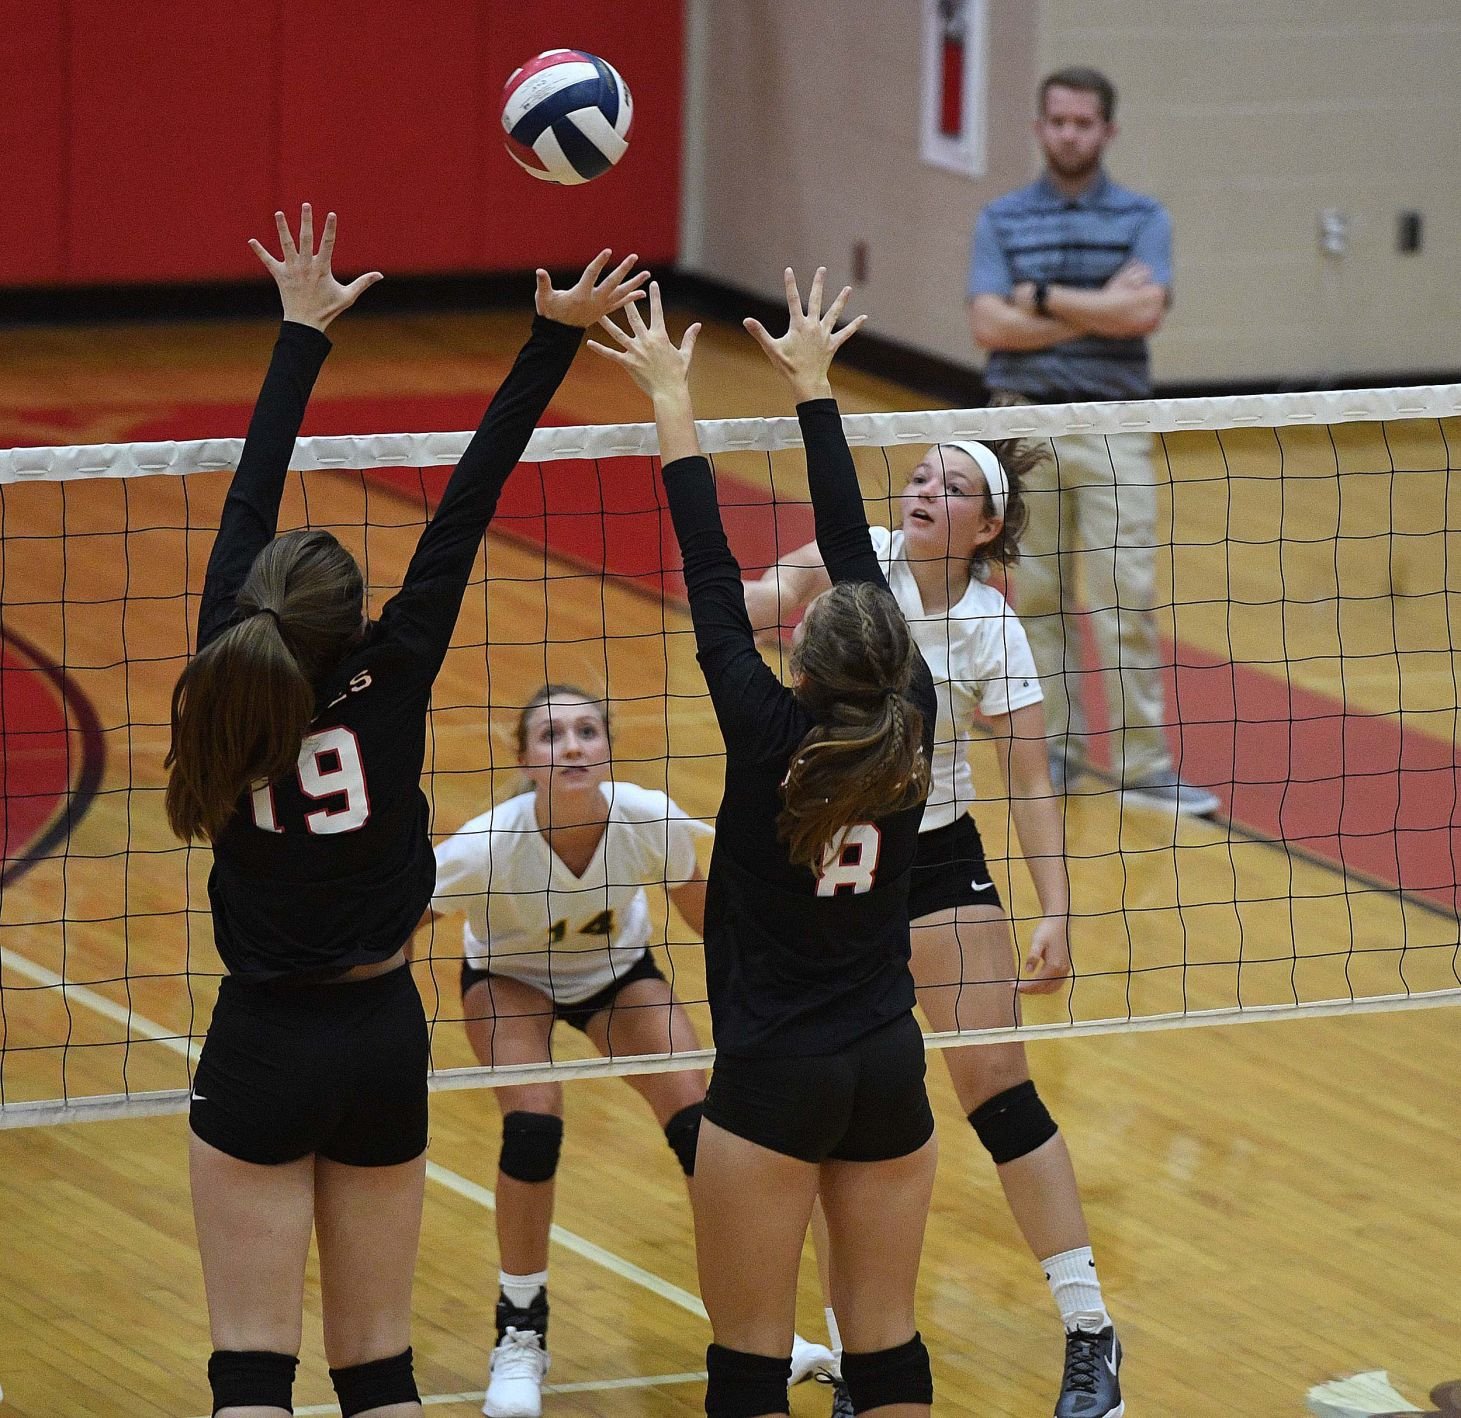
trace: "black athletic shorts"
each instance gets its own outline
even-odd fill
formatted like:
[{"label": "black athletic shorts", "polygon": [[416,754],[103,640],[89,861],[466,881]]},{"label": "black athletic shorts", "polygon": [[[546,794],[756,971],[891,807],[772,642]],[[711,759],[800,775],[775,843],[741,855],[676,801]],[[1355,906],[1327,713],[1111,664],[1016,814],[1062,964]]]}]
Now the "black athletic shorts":
[{"label": "black athletic shorts", "polygon": [[811,1163],[833,1160],[872,1162],[902,1157],[922,1147],[933,1134],[934,1122],[924,1083],[926,1067],[922,1034],[911,1011],[867,1035],[837,1054],[805,1057],[752,1058],[717,1055],[703,1109],[704,1118],[731,1133],[779,1153]]},{"label": "black athletic shorts", "polygon": [[[554,1022],[563,1022],[586,1034],[590,1019],[596,1014],[612,1007],[618,995],[625,987],[639,980],[666,978],[651,953],[647,951],[626,971],[606,987],[584,999],[573,1003],[550,1001]],[[494,977],[492,971],[483,969],[464,959],[461,970],[461,993],[464,1000],[468,990],[480,982]]]},{"label": "black athletic shorts", "polygon": [[1001,907],[1001,898],[987,867],[983,845],[974,819],[967,812],[948,825],[920,834],[910,881],[909,917],[914,921],[932,913],[964,905]]},{"label": "black athletic shorts", "polygon": [[408,966],[366,980],[325,984],[249,983],[227,976],[223,981],[193,1083],[190,1125],[199,1138],[235,1158],[257,1164],[281,1164],[314,1154],[351,1166],[390,1166],[416,1159],[426,1148],[429,1037],[422,1003]]}]

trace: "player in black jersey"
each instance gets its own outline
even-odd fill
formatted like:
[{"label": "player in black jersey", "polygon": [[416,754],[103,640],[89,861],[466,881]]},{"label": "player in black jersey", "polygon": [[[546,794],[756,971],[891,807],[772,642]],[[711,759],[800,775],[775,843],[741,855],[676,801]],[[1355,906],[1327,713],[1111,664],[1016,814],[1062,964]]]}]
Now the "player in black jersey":
[{"label": "player in black jersey", "polygon": [[604,276],[610,255],[604,251],[569,291],[557,291],[539,270],[533,331],[452,477],[395,594],[374,623],[366,618],[360,568],[330,533],[306,528],[274,535],[288,467],[310,392],[330,345],[323,332],[380,274],[341,285],[330,272],[336,218],[330,213],[316,252],[309,206],[303,208],[298,246],[279,213],[280,260],[251,243],[280,288],[284,319],[209,560],[199,616],[198,649],[174,690],[166,811],[177,836],[210,840],[215,858],[208,885],[216,943],[226,969],[191,1095],[190,1172],[214,1351],[208,1367],[216,1414],[288,1414],[301,1334],[303,1277],[312,1227],[319,1239],[326,1353],[343,1414],[401,1418],[420,1413],[409,1347],[410,1300],[425,1173],[428,1030],[402,948],[431,897],[435,876],[421,776],[430,690],[447,650],[476,552],[505,481],[575,355],[585,326],[637,297],[632,256]]},{"label": "player in black jersey", "polygon": [[712,1322],[706,1410],[714,1418],[786,1414],[797,1270],[811,1209],[820,1188],[831,1234],[834,1299],[844,1342],[843,1374],[857,1413],[924,1414],[933,1398],[928,1356],[914,1325],[914,1289],[937,1156],[909,960],[908,891],[933,744],[936,704],[933,682],[874,555],[856,475],[826,376],[832,357],[863,321],[835,330],[850,289],[820,311],[825,272],[816,273],[805,312],[790,270],[786,272],[790,330],[775,340],[753,320],[746,325],[794,391],[805,444],[818,543],[833,584],[809,609],[793,643],[791,690],[781,684],[756,649],[734,557],[725,539],[709,463],[700,455],[686,382],[697,326],[678,348],[667,337],[656,286],[651,285],[649,327],[630,309],[630,334],[605,321],[621,348],[594,347],[624,366],[654,401],[666,491],[681,551],[700,661],[725,742],[726,776],[709,876],[705,932],[707,979],[717,1053],[697,1150],[696,1233],[701,1290]]}]

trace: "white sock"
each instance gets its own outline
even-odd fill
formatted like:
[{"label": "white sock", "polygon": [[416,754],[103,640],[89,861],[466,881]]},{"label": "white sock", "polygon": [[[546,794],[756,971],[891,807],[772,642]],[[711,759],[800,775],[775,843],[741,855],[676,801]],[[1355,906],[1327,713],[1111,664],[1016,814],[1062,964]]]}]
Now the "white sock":
[{"label": "white sock", "polygon": [[1060,1253],[1041,1262],[1043,1269],[1067,1332],[1076,1329],[1097,1332],[1113,1324],[1104,1304],[1091,1248],[1083,1247]]},{"label": "white sock", "polygon": [[840,1364],[843,1352],[843,1348],[839,1330],[834,1311],[831,1307],[825,1307],[824,1312],[829,1341],[829,1346]]},{"label": "white sock", "polygon": [[548,1272],[544,1271],[528,1275],[511,1275],[504,1271],[499,1271],[499,1284],[503,1294],[517,1309],[528,1309],[540,1289],[546,1287]]}]

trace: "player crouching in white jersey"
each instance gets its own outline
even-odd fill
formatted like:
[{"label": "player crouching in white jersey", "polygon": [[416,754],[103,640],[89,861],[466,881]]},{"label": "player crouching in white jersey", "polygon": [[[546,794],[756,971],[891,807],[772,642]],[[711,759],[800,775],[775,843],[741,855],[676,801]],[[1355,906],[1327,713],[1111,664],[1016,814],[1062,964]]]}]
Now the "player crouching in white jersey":
[{"label": "player crouching in white jersey", "polygon": [[[552,1027],[559,1019],[584,1032],[603,1056],[686,1052],[701,1047],[694,1028],[648,949],[652,924],[644,886],[663,883],[679,914],[697,935],[703,932],[705,882],[696,858],[695,838],[712,832],[660,792],[611,779],[608,705],[573,685],[541,687],[521,713],[517,728],[518,760],[532,788],[470,821],[438,847],[433,913],[464,914],[462,990],[467,1034],[482,1065],[548,1062]],[[483,1411],[492,1418],[538,1418],[542,1378],[547,1369],[547,1258],[562,1130],[562,1085],[543,1083],[493,1089],[504,1118],[495,1212],[501,1271],[496,1344]],[[686,1175],[692,1177],[705,1075],[693,1070],[630,1076],[625,1080],[647,1101]]]}]

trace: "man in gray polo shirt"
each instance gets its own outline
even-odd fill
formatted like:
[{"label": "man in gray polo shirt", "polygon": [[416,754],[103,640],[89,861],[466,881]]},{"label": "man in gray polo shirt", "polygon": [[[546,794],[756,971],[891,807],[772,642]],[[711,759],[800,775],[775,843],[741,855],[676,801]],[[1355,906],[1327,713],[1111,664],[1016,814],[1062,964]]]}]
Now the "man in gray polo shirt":
[{"label": "man in gray polo shirt", "polygon": [[[1160,202],[1112,183],[1102,167],[1103,150],[1115,135],[1115,88],[1097,70],[1067,67],[1042,80],[1035,129],[1048,164],[1041,178],[986,205],[975,227],[968,291],[973,338],[989,355],[985,375],[993,404],[1142,399],[1151,395],[1146,337],[1158,328],[1167,308],[1171,282],[1171,222]],[[1078,687],[1077,581],[1083,581],[1105,685],[1112,736],[1112,768],[1121,781],[1124,801],[1200,816],[1220,807],[1214,794],[1179,779],[1164,728],[1167,718],[1155,611],[1155,487],[1151,435],[1062,436],[1024,486],[1029,515],[1018,576],[1018,610],[1042,676],[1055,784],[1061,788],[1086,766],[1086,719]]]}]

